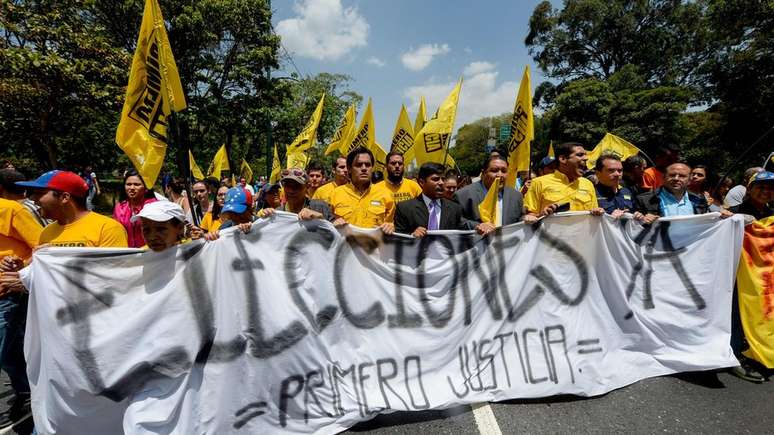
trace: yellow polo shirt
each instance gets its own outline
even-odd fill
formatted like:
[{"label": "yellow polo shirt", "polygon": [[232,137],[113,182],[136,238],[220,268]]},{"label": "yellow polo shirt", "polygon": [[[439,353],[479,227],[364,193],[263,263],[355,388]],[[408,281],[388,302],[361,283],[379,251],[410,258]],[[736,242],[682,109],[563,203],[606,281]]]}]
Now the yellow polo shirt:
[{"label": "yellow polo shirt", "polygon": [[538,213],[551,204],[561,204],[569,202],[571,211],[588,211],[599,207],[594,186],[591,181],[583,177],[579,177],[571,183],[563,173],[556,171],[554,173],[535,178],[525,196],[524,203],[527,212]]},{"label": "yellow polo shirt", "polygon": [[7,255],[15,255],[25,260],[29,259],[33,248],[37,246],[43,227],[39,224],[31,213],[22,205],[16,201],[0,198],[0,259]]},{"label": "yellow polo shirt", "polygon": [[61,225],[55,221],[46,227],[40,235],[40,244],[48,244],[61,247],[128,247],[126,231],[122,225],[113,219],[94,212],[89,212],[87,215],[67,225]]},{"label": "yellow polo shirt", "polygon": [[400,202],[416,198],[418,196],[422,193],[422,190],[418,183],[413,180],[404,178],[400,184],[396,186],[391,183],[387,180],[384,180],[374,185],[374,188],[387,190],[391,194],[393,199],[396,204]]},{"label": "yellow polo shirt", "polygon": [[333,213],[338,217],[342,217],[350,224],[366,228],[374,228],[386,222],[393,222],[395,207],[395,203],[390,193],[383,189],[379,189],[372,185],[366,190],[362,196],[358,193],[352,183],[336,187],[330,197],[330,205]]},{"label": "yellow polo shirt", "polygon": [[320,200],[327,202],[325,203],[330,203],[330,198],[335,188],[338,187],[334,180],[319,187],[315,192],[311,199]]}]

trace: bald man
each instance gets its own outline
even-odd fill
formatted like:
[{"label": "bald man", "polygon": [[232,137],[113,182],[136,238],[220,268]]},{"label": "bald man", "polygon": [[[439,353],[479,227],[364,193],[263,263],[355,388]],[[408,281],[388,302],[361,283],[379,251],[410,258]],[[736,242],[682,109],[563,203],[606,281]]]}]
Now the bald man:
[{"label": "bald man", "polygon": [[[691,194],[687,189],[690,179],[691,168],[683,163],[674,163],[666,167],[663,185],[653,191],[642,194],[637,197],[635,218],[646,223],[651,223],[659,217],[682,216],[708,213],[708,205],[706,200],[703,196]],[[733,215],[725,209],[720,216],[724,218]]]}]

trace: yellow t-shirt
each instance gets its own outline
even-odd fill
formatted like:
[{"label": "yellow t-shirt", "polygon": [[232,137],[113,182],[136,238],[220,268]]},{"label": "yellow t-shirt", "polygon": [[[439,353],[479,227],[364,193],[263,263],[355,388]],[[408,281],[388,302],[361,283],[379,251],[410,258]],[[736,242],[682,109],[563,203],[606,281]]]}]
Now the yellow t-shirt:
[{"label": "yellow t-shirt", "polygon": [[422,190],[418,183],[413,180],[404,178],[398,187],[394,185],[387,180],[384,180],[374,185],[374,188],[380,189],[384,189],[390,192],[395,203],[397,203],[415,198],[421,194]]},{"label": "yellow t-shirt", "polygon": [[561,204],[569,202],[571,211],[588,211],[599,207],[594,186],[591,181],[583,177],[579,177],[571,183],[563,173],[557,171],[553,173],[533,179],[531,185],[524,198],[524,205],[527,211],[533,213],[539,213],[550,204]]},{"label": "yellow t-shirt", "polygon": [[128,247],[126,230],[120,223],[110,218],[91,211],[88,214],[72,223],[63,226],[56,222],[49,224],[43,231],[40,237],[40,244],[48,243],[54,246],[65,247]]},{"label": "yellow t-shirt", "polygon": [[331,181],[318,188],[315,192],[311,199],[320,200],[327,202],[325,203],[330,203],[330,198],[335,188],[338,187],[335,181]]},{"label": "yellow t-shirt", "polygon": [[15,255],[25,260],[29,259],[33,248],[37,246],[43,227],[38,223],[33,215],[22,205],[16,201],[0,198],[0,259],[5,256],[10,255]]},{"label": "yellow t-shirt", "polygon": [[330,203],[332,211],[337,217],[342,217],[350,224],[366,228],[374,228],[386,222],[393,222],[395,207],[395,203],[388,191],[370,186],[362,196],[358,193],[352,184],[348,183],[335,189],[332,193]]},{"label": "yellow t-shirt", "polygon": [[222,223],[222,221],[219,216],[219,218],[213,221],[212,212],[206,212],[202,219],[200,223],[200,228],[208,232],[212,232],[217,231]]}]

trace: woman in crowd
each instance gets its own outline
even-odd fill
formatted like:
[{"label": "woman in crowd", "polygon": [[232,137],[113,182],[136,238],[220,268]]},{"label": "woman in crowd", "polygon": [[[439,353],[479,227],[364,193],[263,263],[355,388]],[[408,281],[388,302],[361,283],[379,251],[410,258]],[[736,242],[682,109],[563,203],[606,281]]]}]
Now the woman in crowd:
[{"label": "woman in crowd", "polygon": [[137,215],[148,204],[156,201],[153,190],[146,187],[144,182],[136,170],[133,169],[126,172],[124,179],[124,191],[120,197],[124,199],[115,205],[113,214],[113,218],[123,225],[127,233],[128,243],[128,247],[138,248],[145,245],[145,241],[142,234],[141,222],[137,221],[132,222],[132,217]]},{"label": "woman in crowd", "polygon": [[165,193],[171,202],[175,203],[183,208],[187,222],[192,222],[192,215],[190,205],[186,194],[185,193],[185,182],[178,178],[173,178],[167,186]]},{"label": "woman in crowd", "polygon": [[[224,205],[221,211],[221,217],[222,223],[218,230],[212,230],[204,235],[206,240],[215,240],[219,238],[219,230],[226,229],[237,225],[243,232],[249,232],[252,222],[256,220],[254,213],[253,200],[252,196],[250,192],[240,187],[232,187],[226,192]],[[268,214],[273,214],[273,208]]]},{"label": "woman in crowd", "polygon": [[257,210],[269,209],[270,208],[275,209],[280,207],[282,203],[280,189],[280,183],[266,183],[259,192],[259,197],[256,206]]},{"label": "woman in crowd", "polygon": [[146,242],[146,247],[156,252],[160,252],[185,241],[185,215],[183,209],[177,204],[167,201],[156,201],[147,205],[136,215],[131,218],[132,222],[140,222],[143,236]]},{"label": "woman in crowd", "polygon": [[710,193],[713,184],[714,184],[712,175],[706,165],[699,164],[692,167],[688,189],[689,192],[698,196],[702,196],[707,200],[708,204],[713,204],[713,199]]},{"label": "woman in crowd", "polygon": [[721,180],[719,184],[714,187],[710,192],[712,198],[712,202],[710,204],[709,211],[714,212],[719,212],[725,208],[723,206],[726,195],[730,189],[734,186],[734,180],[731,178],[726,176]]},{"label": "woman in crowd", "polygon": [[740,213],[750,215],[759,220],[774,215],[774,172],[763,171],[754,175],[748,184],[747,191],[743,201],[740,205],[731,207],[730,211],[734,213]]},{"label": "woman in crowd", "polygon": [[221,212],[225,203],[226,194],[229,190],[228,187],[222,186],[217,189],[215,204],[214,202],[211,211],[206,212],[200,224],[200,228],[206,232],[217,231],[223,222]]}]

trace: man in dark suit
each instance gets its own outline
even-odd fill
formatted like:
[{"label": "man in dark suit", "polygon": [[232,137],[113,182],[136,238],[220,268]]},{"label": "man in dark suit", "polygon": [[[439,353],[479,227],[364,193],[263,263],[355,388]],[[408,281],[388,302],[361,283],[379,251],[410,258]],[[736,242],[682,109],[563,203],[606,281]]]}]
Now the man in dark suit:
[{"label": "man in dark suit", "polygon": [[413,235],[415,237],[424,237],[429,230],[462,230],[467,229],[462,219],[462,209],[459,204],[444,198],[444,166],[436,163],[425,163],[420,167],[417,178],[422,191],[420,195],[412,199],[398,203],[394,220],[396,232]]},{"label": "man in dark suit", "polygon": [[[492,154],[487,158],[482,166],[482,173],[481,180],[465,187],[456,192],[454,196],[455,201],[462,206],[466,229],[475,229],[481,234],[487,234],[497,227],[519,222],[522,218],[523,206],[523,199],[522,194],[511,187],[504,186],[508,170],[507,160],[500,155]],[[501,179],[501,189],[498,202],[499,222],[495,223],[481,223],[479,211],[479,206],[484,199],[489,188],[497,177]]]}]

